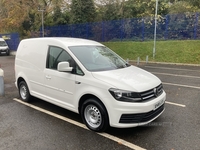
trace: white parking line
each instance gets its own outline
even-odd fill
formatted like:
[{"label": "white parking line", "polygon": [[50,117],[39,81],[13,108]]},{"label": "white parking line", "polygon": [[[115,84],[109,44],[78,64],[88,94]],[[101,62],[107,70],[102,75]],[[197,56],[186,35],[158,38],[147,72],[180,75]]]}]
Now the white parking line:
[{"label": "white parking line", "polygon": [[176,74],[162,73],[156,72],[152,72],[150,73],[161,75],[173,76],[178,77],[182,77],[191,78],[195,78],[200,79],[200,77],[199,76],[195,76],[181,75]]},{"label": "white parking line", "polygon": [[158,67],[148,66],[144,66],[147,68],[153,68],[158,69],[169,70],[173,70],[186,71],[199,72],[200,72],[200,70],[184,69],[178,68],[174,68],[162,67]]},{"label": "white parking line", "polygon": [[186,105],[175,103],[167,101],[165,101],[165,103],[173,105],[182,107],[186,107]]},{"label": "white parking line", "polygon": [[176,86],[183,87],[196,89],[200,89],[200,87],[196,86],[185,85],[179,84],[170,83],[162,82],[163,84]]},{"label": "white parking line", "polygon": [[[29,103],[24,102],[16,98],[12,99],[18,102],[34,109],[49,115],[62,120],[77,126],[83,128],[87,130],[90,130],[83,124],[73,120],[57,114],[41,108],[33,105]],[[109,139],[118,143],[119,144],[123,145],[130,148],[134,150],[145,150],[145,149],[131,143],[119,138],[109,134],[105,133],[97,133],[97,134]]]}]

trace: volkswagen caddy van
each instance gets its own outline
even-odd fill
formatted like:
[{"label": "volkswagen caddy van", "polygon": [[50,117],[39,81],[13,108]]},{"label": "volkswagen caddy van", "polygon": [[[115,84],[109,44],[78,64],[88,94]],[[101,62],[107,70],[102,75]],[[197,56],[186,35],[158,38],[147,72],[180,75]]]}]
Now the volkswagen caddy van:
[{"label": "volkswagen caddy van", "polygon": [[89,129],[99,132],[105,131],[110,126],[120,128],[125,128],[134,127],[147,124],[154,120],[162,114],[165,108],[164,106],[166,95],[161,82],[156,76],[146,71],[131,65],[107,47],[97,42],[85,39],[71,38],[34,38],[32,39],[26,39],[21,41],[17,50],[15,61],[15,68],[16,86],[23,101],[29,102],[32,96],[80,114],[84,122]]}]

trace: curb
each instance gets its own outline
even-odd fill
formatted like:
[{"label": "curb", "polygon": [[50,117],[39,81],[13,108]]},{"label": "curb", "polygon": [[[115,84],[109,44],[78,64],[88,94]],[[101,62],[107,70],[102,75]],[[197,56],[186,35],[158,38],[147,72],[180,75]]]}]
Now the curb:
[{"label": "curb", "polygon": [[200,66],[200,64],[192,64],[180,63],[176,63],[162,62],[151,62],[151,61],[147,63],[148,65],[148,63],[153,64],[161,64],[166,65],[164,64],[169,65],[174,65],[181,66],[179,65],[186,66],[198,66],[196,67]]},{"label": "curb", "polygon": [[16,51],[10,51],[10,55],[15,56],[16,55]]},{"label": "curb", "polygon": [[159,62],[147,61],[149,62],[144,61],[140,61],[139,64],[139,66],[138,64],[137,66],[137,62],[138,61],[130,60],[128,61],[131,63],[132,63],[136,64],[137,67],[138,65],[139,67],[141,63],[142,65],[145,64],[154,64],[169,65],[173,65],[182,66],[180,65],[185,66],[189,66],[200,67],[200,64],[191,64],[181,63],[177,63],[163,62]]}]

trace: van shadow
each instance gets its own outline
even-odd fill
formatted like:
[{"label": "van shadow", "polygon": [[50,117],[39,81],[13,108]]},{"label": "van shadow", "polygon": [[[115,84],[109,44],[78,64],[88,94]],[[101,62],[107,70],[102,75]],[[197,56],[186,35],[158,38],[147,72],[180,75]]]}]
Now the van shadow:
[{"label": "van shadow", "polygon": [[[159,118],[149,124],[142,126],[127,128],[117,128],[111,127],[107,129],[105,133],[118,137],[122,139],[126,139],[128,138],[132,139],[136,139],[139,137],[143,136],[148,133],[149,134],[153,134],[157,132],[160,130],[159,125],[161,128],[160,122],[162,122],[162,119]],[[80,115],[78,114],[63,108],[52,104],[34,97],[33,96],[31,103],[33,105],[41,108],[54,113],[78,122],[80,123],[84,123],[83,122]]]},{"label": "van shadow", "polygon": [[74,120],[78,122],[81,122],[82,124],[82,120],[79,114],[73,112],[63,108],[50,103],[42,100],[38,98],[34,97],[33,96],[30,103],[33,105],[48,111],[64,117]]}]

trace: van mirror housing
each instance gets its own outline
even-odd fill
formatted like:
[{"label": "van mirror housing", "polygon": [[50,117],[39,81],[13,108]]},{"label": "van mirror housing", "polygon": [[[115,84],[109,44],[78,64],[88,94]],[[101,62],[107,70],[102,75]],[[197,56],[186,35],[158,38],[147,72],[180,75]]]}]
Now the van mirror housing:
[{"label": "van mirror housing", "polygon": [[58,71],[63,72],[71,72],[73,68],[74,67],[70,67],[69,62],[62,62],[58,63],[58,69],[57,67]]}]

